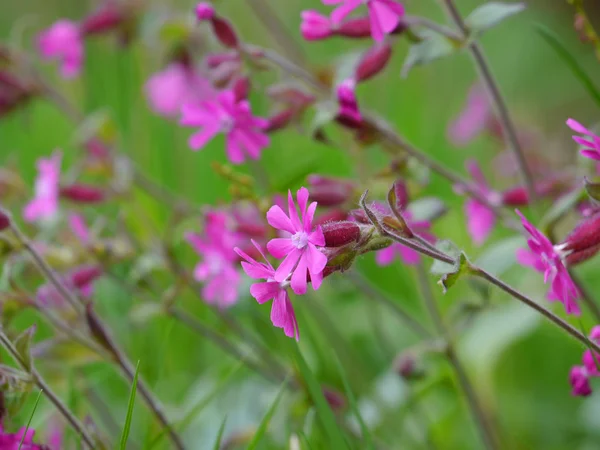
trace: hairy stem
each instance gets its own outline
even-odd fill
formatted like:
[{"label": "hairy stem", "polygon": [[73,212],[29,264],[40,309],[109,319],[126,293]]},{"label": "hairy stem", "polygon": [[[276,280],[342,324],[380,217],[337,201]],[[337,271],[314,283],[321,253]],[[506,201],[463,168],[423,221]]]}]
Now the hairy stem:
[{"label": "hairy stem", "polygon": [[83,440],[90,449],[95,449],[96,447],[94,440],[79,420],[68,408],[54,392],[36,369],[31,365],[27,364],[7,336],[0,329],[0,343],[7,351],[15,361],[22,369],[30,374],[35,384],[42,390],[44,395],[47,397],[69,424]]},{"label": "hairy stem", "polygon": [[446,355],[455,372],[461,387],[465,394],[467,402],[486,448],[494,450],[499,448],[493,426],[482,405],[461,361],[458,357],[450,330],[446,326],[430,286],[427,274],[422,263],[417,268],[417,275],[422,292],[424,301],[434,324],[439,334],[443,336],[446,342]]},{"label": "hairy stem", "polygon": [[[506,102],[502,94],[486,59],[480,44],[477,41],[473,40],[467,45],[472,56],[478,71],[482,82],[496,110],[503,134],[511,150],[517,161],[522,178],[528,191],[530,201],[533,203],[536,197],[535,185],[532,173],[528,165],[522,148],[521,147],[514,124],[507,107]],[[465,23],[453,0],[443,0],[446,9],[449,16],[461,32],[464,40],[469,38],[470,32]]]}]

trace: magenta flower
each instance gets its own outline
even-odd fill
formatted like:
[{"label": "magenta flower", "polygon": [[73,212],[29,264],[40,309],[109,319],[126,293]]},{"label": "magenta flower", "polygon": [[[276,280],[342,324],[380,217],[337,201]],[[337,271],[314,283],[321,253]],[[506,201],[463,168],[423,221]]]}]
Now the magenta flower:
[{"label": "magenta flower", "polygon": [[0,450],[42,450],[46,447],[38,445],[33,442],[33,438],[36,431],[30,428],[22,427],[17,434],[5,433],[1,424],[0,425]]},{"label": "magenta flower", "polygon": [[[569,375],[569,380],[572,387],[572,395],[577,396],[589,396],[592,392],[591,386],[588,380],[592,377],[599,377],[600,375],[598,368],[600,364],[600,356],[599,354],[588,349],[584,352],[582,360],[583,364],[582,366],[573,366]],[[589,339],[597,344],[600,344],[600,326],[596,325],[590,332]]]},{"label": "magenta flower", "polygon": [[193,150],[198,150],[220,132],[226,134],[226,150],[229,160],[235,164],[241,164],[245,159],[245,154],[254,159],[258,159],[262,150],[269,145],[269,137],[263,133],[263,129],[268,126],[268,120],[252,116],[249,102],[245,100],[237,102],[233,91],[226,91],[219,94],[215,100],[204,101],[199,103],[185,103],[182,108],[182,117],[180,123],[185,126],[202,127],[202,130],[192,135],[188,143]]},{"label": "magenta flower", "polygon": [[68,216],[68,224],[71,231],[79,240],[81,243],[86,244],[90,241],[90,232],[84,219],[82,215],[73,213]]},{"label": "magenta flower", "polygon": [[564,257],[566,256],[562,245],[554,246],[549,239],[538,230],[516,209],[517,214],[521,217],[522,224],[530,236],[527,242],[530,250],[520,249],[517,253],[517,261],[522,265],[533,267],[538,272],[544,273],[544,283],[550,283],[551,287],[547,298],[552,301],[557,300],[563,303],[567,314],[580,315],[580,310],[576,300],[579,295],[578,289],[571,278],[563,262]]},{"label": "magenta flower", "polygon": [[[100,267],[91,265],[84,265],[74,269],[65,275],[61,275],[60,280],[63,285],[85,298],[90,298],[93,294],[94,288],[93,284],[95,280],[101,276],[103,272]],[[55,287],[52,283],[48,282],[39,287],[36,293],[36,297],[41,304],[49,306],[60,307],[65,305],[65,300],[63,296]]]},{"label": "magenta flower", "polygon": [[267,221],[274,228],[290,233],[290,237],[275,238],[268,242],[267,247],[270,253],[276,258],[285,258],[275,273],[274,280],[282,283],[291,275],[291,287],[296,294],[301,295],[305,293],[307,288],[307,272],[309,276],[314,290],[320,287],[323,276],[323,270],[327,263],[327,257],[318,249],[326,244],[320,225],[313,230],[312,223],[317,205],[314,201],[307,207],[309,193],[307,189],[303,187],[297,191],[297,200],[301,215],[300,220],[291,192],[288,192],[288,216],[283,212],[282,208],[276,205],[271,207],[267,213]]},{"label": "magenta flower", "polygon": [[404,14],[404,6],[395,0],[322,0],[324,4],[329,5],[341,4],[332,12],[331,17],[334,24],[339,24],[353,11],[359,8],[361,5],[366,3],[368,9],[372,36],[377,41],[382,41],[385,35],[390,33],[395,30]]},{"label": "magenta flower", "polygon": [[48,29],[39,34],[38,39],[38,44],[39,50],[43,58],[50,60],[59,60],[61,64],[61,73],[64,78],[72,78],[79,75],[83,61],[84,53],[84,47],[80,30],[77,24],[68,20],[63,19],[56,22]]},{"label": "magenta flower", "polygon": [[145,84],[145,93],[151,108],[158,114],[168,117],[173,117],[179,115],[183,104],[189,102],[199,102],[209,100],[216,96],[216,92],[209,81],[195,73],[193,69],[181,63],[172,63],[163,70],[151,76]]},{"label": "magenta flower", "polygon": [[581,124],[573,119],[569,118],[566,123],[572,130],[587,137],[587,139],[579,136],[574,136],[572,137],[574,141],[582,146],[584,148],[579,152],[583,156],[600,162],[600,137],[593,133]]},{"label": "magenta flower", "polygon": [[299,340],[299,328],[292,304],[286,289],[289,281],[279,282],[275,280],[275,275],[276,271],[267,259],[261,247],[253,240],[251,240],[265,262],[258,262],[237,247],[233,250],[246,261],[241,262],[243,269],[248,276],[254,279],[263,279],[267,281],[252,284],[250,291],[251,295],[256,299],[259,304],[262,304],[272,299],[271,320],[274,326],[283,329],[286,336]]},{"label": "magenta flower", "polygon": [[362,116],[359,109],[355,91],[356,82],[352,79],[346,79],[337,87],[337,95],[339,106],[339,117],[358,125],[362,120]]},{"label": "magenta flower", "polygon": [[487,125],[492,118],[492,113],[485,90],[477,84],[470,88],[465,107],[459,115],[450,125],[448,129],[448,137],[453,144],[457,146],[465,146],[487,127]]},{"label": "magenta flower", "polygon": [[38,175],[35,182],[35,197],[25,207],[23,212],[25,221],[32,222],[43,219],[50,219],[54,217],[58,210],[58,206],[60,191],[59,185],[62,153],[57,151],[49,158],[40,158],[37,162]]},{"label": "magenta flower", "polygon": [[304,39],[311,41],[321,40],[332,36],[333,32],[333,25],[329,17],[323,15],[313,10],[306,10],[301,13],[302,22],[300,28],[301,33]]},{"label": "magenta flower", "polygon": [[207,214],[205,230],[203,236],[193,233],[186,233],[186,239],[198,254],[202,256],[202,261],[196,265],[194,272],[195,279],[204,283],[202,291],[204,300],[210,304],[216,304],[222,308],[228,307],[236,302],[238,298],[238,289],[241,281],[241,277],[235,265],[237,257],[233,249],[240,239],[238,234],[230,230],[228,224],[229,218],[224,212],[212,212]]}]

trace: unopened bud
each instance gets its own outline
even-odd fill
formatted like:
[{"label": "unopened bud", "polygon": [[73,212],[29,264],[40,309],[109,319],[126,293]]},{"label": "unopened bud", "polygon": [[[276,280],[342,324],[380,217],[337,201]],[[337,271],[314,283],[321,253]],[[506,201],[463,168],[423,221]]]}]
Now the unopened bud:
[{"label": "unopened bud", "polygon": [[96,279],[102,275],[103,271],[99,266],[84,266],[74,271],[71,275],[71,282],[74,287],[80,289],[88,285]]},{"label": "unopened bud", "polygon": [[202,2],[197,5],[195,9],[196,17],[199,21],[212,20],[215,15],[215,11],[213,6],[210,3]]},{"label": "unopened bud", "polygon": [[405,210],[408,204],[409,200],[408,190],[406,184],[402,180],[398,180],[394,182],[393,186],[394,198],[395,196],[394,206],[396,210],[401,211]]},{"label": "unopened bud", "polygon": [[309,175],[307,178],[308,183],[310,184],[311,198],[316,201],[322,206],[338,206],[344,204],[352,197],[354,187],[353,183],[347,181],[329,177],[325,177],[318,175]]},{"label": "unopened bud", "polygon": [[275,114],[267,119],[268,123],[264,130],[267,133],[271,133],[279,130],[286,127],[292,120],[296,114],[296,110],[293,108],[289,108]]},{"label": "unopened bud", "polygon": [[233,62],[239,63],[239,56],[237,52],[229,52],[227,53],[209,54],[204,58],[204,62],[209,69],[215,69],[224,63]]},{"label": "unopened bud", "polygon": [[509,206],[523,206],[529,204],[529,197],[526,188],[518,186],[504,191],[501,193],[502,199],[502,205]]},{"label": "unopened bud", "polygon": [[0,210],[0,232],[5,230],[9,228],[11,223],[10,215],[1,209]]},{"label": "unopened bud", "polygon": [[343,410],[346,406],[346,400],[342,393],[338,391],[328,387],[323,387],[322,392],[327,402],[333,411],[335,412]]},{"label": "unopened bud", "polygon": [[102,202],[105,198],[105,194],[103,190],[92,186],[81,184],[73,184],[62,188],[60,191],[61,196],[77,203],[97,203]]},{"label": "unopened bud", "polygon": [[344,21],[336,30],[336,35],[337,35],[349,38],[366,38],[371,37],[371,28],[370,21],[369,17],[358,17],[360,18],[355,18]]},{"label": "unopened bud", "polygon": [[337,96],[340,107],[337,120],[344,125],[351,128],[359,128],[362,122],[362,116],[359,110],[355,92],[355,81],[351,79],[347,79],[341,83],[337,90]]},{"label": "unopened bud", "polygon": [[305,91],[297,85],[280,83],[270,86],[267,90],[267,95],[273,99],[273,100],[288,104],[299,109],[303,109],[313,104],[316,100],[315,96]]},{"label": "unopened bud", "polygon": [[569,252],[573,255],[582,252],[586,252],[594,250],[594,255],[600,245],[600,214],[597,214],[586,219],[577,226],[558,247],[565,251]]},{"label": "unopened bud", "polygon": [[340,247],[351,243],[356,242],[360,239],[361,231],[359,226],[357,223],[349,221],[342,221],[338,222],[332,222],[326,223],[321,226],[325,240],[325,247]]},{"label": "unopened bud", "polygon": [[240,77],[234,80],[232,90],[234,94],[236,101],[247,100],[250,90],[250,81],[248,77]]},{"label": "unopened bud", "polygon": [[355,78],[357,82],[365,81],[376,75],[384,69],[391,58],[392,52],[391,44],[383,43],[377,43],[362,56],[355,73]]},{"label": "unopened bud", "polygon": [[399,355],[396,359],[394,363],[394,371],[401,377],[407,380],[412,380],[417,379],[423,376],[423,371],[419,366],[417,356],[412,352],[407,351]]},{"label": "unopened bud", "polygon": [[225,46],[229,48],[237,48],[239,43],[237,36],[232,26],[229,22],[223,19],[216,17],[211,20],[214,33],[218,40]]},{"label": "unopened bud", "polygon": [[81,24],[81,33],[84,35],[100,34],[111,30],[119,26],[125,19],[122,11],[120,11],[116,4],[112,2],[107,2],[101,9],[85,18]]}]

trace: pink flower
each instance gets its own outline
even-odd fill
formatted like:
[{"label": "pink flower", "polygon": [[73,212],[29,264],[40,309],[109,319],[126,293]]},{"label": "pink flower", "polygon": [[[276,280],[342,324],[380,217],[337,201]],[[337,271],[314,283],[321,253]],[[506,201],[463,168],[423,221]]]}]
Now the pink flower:
[{"label": "pink flower", "polygon": [[[75,268],[65,275],[61,275],[60,280],[67,288],[74,291],[79,295],[89,299],[93,294],[93,282],[102,275],[103,271],[100,267],[91,265],[86,265]],[[65,303],[65,299],[52,283],[48,282],[39,287],[36,293],[36,297],[42,305],[53,306],[63,306]]]},{"label": "pink flower", "polygon": [[356,82],[352,79],[345,79],[339,86],[337,90],[337,94],[339,106],[339,116],[343,119],[348,120],[353,123],[358,124],[363,120],[359,109],[355,92],[355,88]]},{"label": "pink flower", "polygon": [[77,76],[80,72],[84,55],[84,47],[79,27],[76,23],[64,19],[56,22],[48,29],[39,34],[38,39],[38,46],[41,53],[42,57],[49,60],[53,59],[61,61],[61,73],[64,78],[72,78]]},{"label": "pink flower", "polygon": [[[572,387],[572,395],[577,396],[587,396],[591,394],[592,390],[589,381],[590,377],[596,377],[600,376],[600,372],[598,368],[600,364],[600,355],[588,349],[584,352],[582,360],[583,364],[582,366],[573,366],[569,375],[569,380]],[[600,344],[600,326],[596,325],[590,332],[589,339],[597,344]]]},{"label": "pink flower", "polygon": [[42,219],[50,219],[54,217],[58,210],[58,204],[60,191],[59,187],[62,153],[57,151],[49,158],[40,158],[37,162],[38,175],[35,182],[35,197],[25,207],[23,214],[26,221],[33,222]]},{"label": "pink flower", "polygon": [[81,242],[85,244],[89,242],[90,238],[90,232],[84,219],[82,215],[73,213],[68,216],[68,224],[70,229],[73,233]]},{"label": "pink flower", "polygon": [[286,289],[289,282],[279,282],[275,280],[275,275],[276,271],[267,259],[261,247],[253,240],[251,241],[261,255],[265,262],[258,262],[237,247],[234,249],[238,255],[244,259],[241,263],[246,274],[253,279],[263,279],[267,281],[252,284],[250,291],[251,295],[256,299],[259,304],[262,304],[272,299],[271,320],[274,326],[283,329],[286,336],[299,340],[299,329],[292,304]]},{"label": "pink flower", "polygon": [[600,162],[600,137],[593,133],[581,124],[573,119],[569,118],[566,123],[572,130],[587,137],[587,139],[577,136],[572,137],[574,141],[582,146],[584,148],[579,152],[583,156]]},{"label": "pink flower", "polygon": [[[476,245],[482,245],[488,237],[495,224],[495,214],[489,207],[478,200],[474,198],[470,198],[465,202],[464,209],[465,215],[467,219],[467,227],[468,231]],[[502,195],[492,190],[489,186],[478,164],[473,160],[466,161],[466,167],[474,182],[473,186],[481,196],[486,198],[492,204],[500,206],[502,203]],[[455,190],[459,193],[466,193],[465,186],[455,186]]]},{"label": "pink flower", "polygon": [[368,8],[369,14],[372,37],[377,41],[382,41],[385,35],[390,33],[395,30],[400,23],[400,19],[404,16],[404,8],[401,4],[394,0],[322,0],[325,5],[334,5],[343,3],[332,12],[331,17],[334,24],[339,24],[353,11],[359,8],[362,4],[366,4]]},{"label": "pink flower", "polygon": [[466,104],[463,110],[450,126],[448,130],[448,136],[451,142],[457,146],[465,146],[480,133],[484,130],[489,122],[492,118],[492,114],[486,94],[485,90],[479,85],[474,85],[470,90],[468,95]]},{"label": "pink flower", "polygon": [[267,247],[270,253],[276,258],[285,258],[275,273],[274,280],[282,283],[291,275],[291,288],[298,295],[305,294],[307,287],[307,271],[310,276],[312,285],[315,290],[320,287],[323,276],[323,270],[327,263],[327,257],[317,248],[325,246],[325,241],[321,227],[317,227],[313,230],[312,224],[317,204],[313,201],[307,209],[309,194],[307,189],[303,187],[297,191],[297,200],[301,213],[301,221],[298,215],[291,191],[288,192],[288,214],[287,216],[279,206],[272,206],[267,213],[267,222],[276,229],[290,233],[290,237],[275,238],[268,242]]},{"label": "pink flower", "polygon": [[238,234],[229,229],[229,217],[224,212],[211,212],[207,214],[205,230],[203,236],[193,233],[186,233],[186,239],[198,254],[202,256],[202,262],[198,263],[194,271],[195,280],[205,283],[202,292],[205,301],[210,304],[216,304],[222,308],[227,307],[235,303],[238,298],[238,290],[241,278],[235,264],[237,257],[233,249],[240,239]]},{"label": "pink flower", "polygon": [[[1,424],[0,425],[0,450],[43,450],[44,447],[33,443],[33,438],[35,434],[35,430],[28,428],[22,427],[17,434],[5,433]],[[23,440],[22,446],[21,444],[21,440]]]},{"label": "pink flower", "polygon": [[188,102],[182,106],[182,117],[180,123],[185,126],[202,127],[201,131],[193,134],[189,140],[189,145],[194,151],[203,147],[216,135],[221,132],[226,134],[226,149],[229,160],[235,164],[243,163],[246,154],[253,159],[258,159],[262,150],[269,145],[269,137],[262,131],[268,124],[267,120],[252,116],[249,102],[245,100],[237,102],[233,91],[226,91],[219,94],[215,100],[204,101],[197,104]]},{"label": "pink flower", "polygon": [[333,35],[333,26],[331,20],[327,17],[313,10],[308,10],[301,13],[302,22],[300,28],[302,36],[307,40],[312,41],[324,39]]},{"label": "pink flower", "polygon": [[517,214],[521,217],[522,223],[524,227],[530,236],[527,242],[530,250],[520,249],[517,253],[517,261],[522,265],[533,267],[538,272],[544,273],[544,283],[550,283],[551,287],[548,296],[549,301],[558,300],[563,303],[567,314],[580,315],[580,310],[576,300],[579,294],[576,286],[570,276],[563,262],[563,258],[566,256],[561,245],[554,246],[549,239],[538,230],[516,209]]},{"label": "pink flower", "polygon": [[151,76],[145,84],[145,90],[146,96],[151,107],[156,113],[168,117],[172,117],[180,114],[182,105],[188,102],[198,102],[211,99],[216,96],[216,92],[209,81],[200,76],[191,68],[179,63],[172,63],[163,70]]}]

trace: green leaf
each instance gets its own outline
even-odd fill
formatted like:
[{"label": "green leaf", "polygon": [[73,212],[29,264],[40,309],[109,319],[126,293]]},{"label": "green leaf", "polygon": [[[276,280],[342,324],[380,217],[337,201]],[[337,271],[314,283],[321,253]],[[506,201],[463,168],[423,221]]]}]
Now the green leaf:
[{"label": "green leaf", "polygon": [[19,354],[21,358],[23,363],[28,371],[31,371],[32,367],[31,345],[32,337],[35,332],[37,327],[34,325],[24,331],[15,339],[14,343],[15,347]]},{"label": "green leaf", "polygon": [[334,415],[330,407],[325,398],[320,385],[304,359],[298,347],[299,346],[295,346],[295,358],[301,375],[306,383],[308,390],[316,409],[316,413],[323,427],[331,445],[329,448],[342,450],[349,448],[337,423]]},{"label": "green leaf", "polygon": [[120,444],[120,450],[126,450],[127,442],[130,431],[131,423],[132,419],[136,393],[140,362],[138,361],[136,367],[134,378],[132,384],[129,398],[127,414],[126,419],[121,437]]},{"label": "green leaf", "polygon": [[495,26],[502,21],[507,18],[521,12],[525,9],[525,4],[521,3],[488,2],[478,7],[465,19],[465,23],[469,29],[475,32],[482,32]]},{"label": "green leaf", "polygon": [[372,450],[375,450],[375,448],[370,431],[360,413],[356,399],[351,389],[347,374],[340,360],[336,355],[334,359],[336,363],[343,382],[345,391],[351,407],[360,425],[362,437],[365,441],[365,448]]},{"label": "green leaf", "polygon": [[[450,240],[441,240],[436,243],[435,247],[443,253],[457,260],[461,253],[460,249]],[[435,260],[432,265],[430,270],[432,274],[439,275],[443,275],[451,272],[457,269],[456,264],[451,264],[437,260]]]},{"label": "green leaf", "polygon": [[286,389],[288,381],[286,377],[275,399],[259,425],[254,435],[252,440],[248,446],[246,450],[255,450],[266,432],[272,417]]},{"label": "green leaf", "polygon": [[561,40],[559,36],[547,27],[541,24],[535,24],[535,28],[538,33],[563,61],[582,85],[592,99],[596,102],[597,106],[600,106],[600,92],[596,87],[593,81],[584,70],[577,59],[573,56]]},{"label": "green leaf", "polygon": [[431,273],[442,276],[438,282],[442,287],[444,293],[457,282],[461,276],[472,272],[471,265],[466,256],[455,244],[448,240],[443,240],[436,243],[436,248],[445,254],[456,260],[454,264],[447,263],[437,260],[435,260],[431,268]]},{"label": "green leaf", "polygon": [[483,252],[481,256],[476,261],[476,265],[496,276],[500,276],[516,263],[516,253],[519,248],[523,248],[526,246],[525,239],[521,236],[517,236],[504,239],[498,242],[493,244]]},{"label": "green leaf", "polygon": [[455,51],[455,45],[447,38],[440,34],[429,32],[422,32],[423,40],[411,46],[401,71],[401,77],[406,78],[411,69],[418,65],[424,65],[451,54]]},{"label": "green leaf", "polygon": [[600,201],[600,183],[594,183],[585,178],[584,182],[585,184],[585,189],[589,197],[596,201]]},{"label": "green leaf", "polygon": [[471,267],[469,262],[464,252],[460,254],[458,267],[451,272],[444,274],[438,282],[442,287],[444,293],[457,282],[460,277],[466,274],[471,273]]},{"label": "green leaf", "polygon": [[224,431],[227,420],[227,415],[225,415],[219,429],[215,443],[213,447],[213,450],[220,450]]},{"label": "green leaf", "polygon": [[41,396],[43,392],[42,388],[39,392],[37,397],[27,424],[23,433],[21,440],[19,444],[18,450],[21,450],[21,448],[23,444],[32,420],[38,405]]}]

